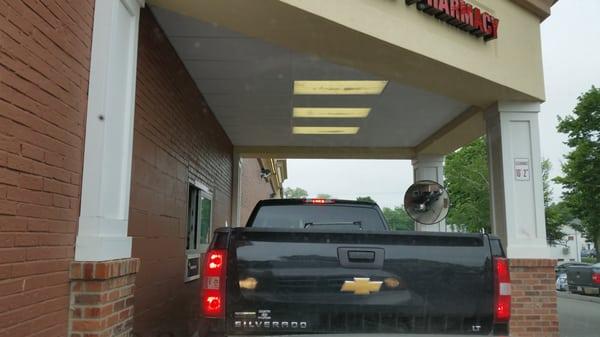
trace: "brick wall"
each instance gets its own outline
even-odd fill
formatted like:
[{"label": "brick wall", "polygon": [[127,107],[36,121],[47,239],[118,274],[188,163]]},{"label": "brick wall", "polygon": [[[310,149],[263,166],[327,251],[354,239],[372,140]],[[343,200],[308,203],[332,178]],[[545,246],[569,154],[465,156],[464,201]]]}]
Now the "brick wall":
[{"label": "brick wall", "polygon": [[232,158],[232,145],[205,102],[192,79],[153,17],[148,8],[142,10],[140,26],[133,162],[129,233],[133,238],[133,256],[141,259],[141,266],[136,282],[134,332],[139,336],[154,336],[158,333],[172,333],[177,336],[190,336],[196,328],[198,313],[198,281],[184,283],[186,225],[187,219],[188,179],[196,179],[213,190],[213,225],[217,227],[231,222]]},{"label": "brick wall", "polygon": [[69,326],[70,337],[131,337],[134,296],[134,288],[135,276],[139,269],[139,259],[130,259],[99,262],[72,262],[70,270],[71,286],[71,306]]},{"label": "brick wall", "polygon": [[557,307],[557,298],[555,288],[555,270],[556,260],[544,259],[509,259],[511,278],[512,296],[510,330],[511,336],[524,337],[559,337],[559,330]]},{"label": "brick wall", "polygon": [[86,110],[93,10],[94,0],[65,1],[0,0],[0,336],[18,337],[23,336],[65,336],[67,331],[69,291],[69,264],[73,257],[76,226],[79,211],[85,114]]},{"label": "brick wall", "polygon": [[269,182],[266,181],[260,177],[260,166],[258,160],[253,158],[244,158],[242,161],[241,194],[241,210],[240,217],[241,225],[245,225],[251,212],[255,206],[257,202],[263,199],[269,199],[271,194],[273,191]]}]

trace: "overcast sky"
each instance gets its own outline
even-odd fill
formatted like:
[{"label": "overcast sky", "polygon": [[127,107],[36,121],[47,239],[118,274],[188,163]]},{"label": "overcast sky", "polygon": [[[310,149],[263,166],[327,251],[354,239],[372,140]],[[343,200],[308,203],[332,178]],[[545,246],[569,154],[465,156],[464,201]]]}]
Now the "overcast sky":
[{"label": "overcast sky", "polygon": [[[560,163],[568,148],[563,144],[564,136],[556,132],[557,115],[564,116],[570,113],[577,102],[577,97],[593,85],[600,86],[600,20],[596,17],[600,11],[600,0],[560,0],[552,9],[552,16],[542,23],[542,41],[547,101],[542,106],[540,118],[542,156],[551,160],[553,164],[552,176],[561,175]],[[284,186],[305,188],[311,196],[321,193],[326,193],[338,198],[353,198],[366,195],[372,196],[382,207],[401,205],[404,192],[412,182],[412,167],[409,161],[325,160],[288,160],[288,179]],[[560,187],[554,186],[555,199],[560,197]]]}]

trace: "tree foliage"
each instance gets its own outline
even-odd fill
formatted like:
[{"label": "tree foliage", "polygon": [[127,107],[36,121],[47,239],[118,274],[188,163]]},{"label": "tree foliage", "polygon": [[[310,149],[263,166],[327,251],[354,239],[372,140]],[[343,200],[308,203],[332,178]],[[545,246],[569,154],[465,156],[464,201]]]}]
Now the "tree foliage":
[{"label": "tree foliage", "polygon": [[[484,138],[481,138],[446,157],[445,168],[445,184],[451,199],[451,205],[447,222],[461,230],[472,232],[478,232],[483,229],[487,232],[491,232],[490,217],[490,197],[487,156],[487,146]],[[550,184],[550,174],[551,164],[549,160],[543,160],[542,165],[543,192],[546,215],[546,223],[547,241],[558,244],[565,234],[561,231],[562,226],[572,220],[572,216],[565,203],[552,203],[552,190]]]},{"label": "tree foliage", "polygon": [[288,199],[293,198],[305,198],[309,195],[307,191],[303,189],[298,187],[294,188],[287,187],[284,191],[284,197]]},{"label": "tree foliage", "polygon": [[396,207],[392,208],[384,207],[383,212],[384,216],[388,224],[392,230],[414,230],[414,221],[410,218],[402,207]]},{"label": "tree foliage", "polygon": [[[393,207],[395,208],[384,207],[382,211],[385,219],[389,226],[391,230],[414,230],[414,222],[406,213],[403,207]],[[358,201],[369,202],[376,203],[372,197],[368,196],[360,196],[355,199]]]},{"label": "tree foliage", "polygon": [[567,224],[572,220],[572,216],[569,211],[567,205],[563,202],[556,203],[552,202],[552,189],[550,185],[550,172],[552,165],[548,159],[542,160],[542,174],[544,203],[545,211],[546,233],[547,241],[552,244],[562,244],[565,234],[562,230],[563,225]]},{"label": "tree foliage", "polygon": [[356,198],[357,201],[368,202],[370,202],[375,203],[375,199],[374,201],[370,196],[366,196],[364,197],[360,196]]},{"label": "tree foliage", "polygon": [[566,161],[562,165],[563,176],[555,179],[563,185],[563,199],[575,217],[581,220],[580,228],[587,237],[595,243],[596,247],[600,249],[600,89],[593,87],[578,98],[578,103],[571,115],[563,119],[559,117],[558,131],[567,135],[568,139],[566,143],[572,149],[565,157]]},{"label": "tree foliage", "polygon": [[490,197],[487,158],[487,148],[484,138],[480,138],[470,144],[465,146],[453,153],[447,156],[445,162],[445,187],[447,188],[451,201],[451,205],[447,219],[447,223],[461,230],[465,230],[469,232],[478,232],[484,229],[488,232],[491,232],[490,220]]},{"label": "tree foliage", "polygon": [[332,196],[330,194],[322,193],[321,194],[317,194],[316,198],[321,199],[332,199]]}]

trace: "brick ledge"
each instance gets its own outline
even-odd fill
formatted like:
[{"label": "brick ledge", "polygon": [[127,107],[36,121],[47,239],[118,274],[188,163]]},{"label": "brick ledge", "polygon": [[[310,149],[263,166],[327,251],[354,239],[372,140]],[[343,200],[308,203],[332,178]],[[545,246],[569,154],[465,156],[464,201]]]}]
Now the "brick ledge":
[{"label": "brick ledge", "polygon": [[70,280],[105,280],[124,276],[132,274],[136,274],[139,270],[140,264],[140,259],[136,258],[128,258],[123,259],[104,261],[73,261],[70,266]]}]

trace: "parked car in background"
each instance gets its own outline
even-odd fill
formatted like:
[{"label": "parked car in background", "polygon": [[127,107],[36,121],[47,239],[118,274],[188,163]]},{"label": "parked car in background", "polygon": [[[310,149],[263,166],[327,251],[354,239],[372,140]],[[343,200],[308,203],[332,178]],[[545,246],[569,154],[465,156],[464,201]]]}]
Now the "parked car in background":
[{"label": "parked car in background", "polygon": [[581,257],[594,257],[594,250],[592,249],[585,249],[585,248],[581,250]]},{"label": "parked car in background", "polygon": [[565,273],[560,273],[557,278],[556,281],[556,290],[559,291],[567,291],[568,289],[567,274]]},{"label": "parked car in background", "polygon": [[569,292],[594,295],[600,295],[600,263],[596,263],[598,264],[583,266],[579,265],[573,266],[569,266],[567,270],[567,279]]},{"label": "parked car in background", "polygon": [[554,269],[556,273],[556,277],[561,274],[566,274],[567,272],[567,268],[571,267],[572,266],[587,266],[591,265],[589,263],[581,262],[563,262],[561,263],[559,262]]},{"label": "parked car in background", "polygon": [[588,266],[591,264],[579,262],[564,262],[559,264],[555,267],[556,277],[558,278],[561,274],[565,274],[567,273],[567,269],[572,266]]}]

